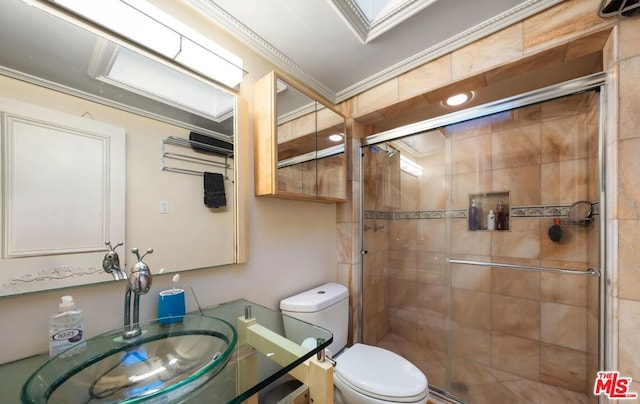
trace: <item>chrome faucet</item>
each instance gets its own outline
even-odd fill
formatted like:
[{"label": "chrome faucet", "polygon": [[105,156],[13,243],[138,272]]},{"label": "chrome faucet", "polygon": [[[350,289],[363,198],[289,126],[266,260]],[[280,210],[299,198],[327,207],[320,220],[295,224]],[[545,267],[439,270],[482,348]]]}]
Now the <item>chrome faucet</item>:
[{"label": "chrome faucet", "polygon": [[[141,260],[148,254],[153,253],[153,249],[149,248],[146,253],[140,256],[137,248],[133,248],[131,252],[136,255],[138,261],[131,270],[125,296],[124,323],[123,338],[128,339],[136,337],[141,334],[141,330],[139,326],[139,311],[140,295],[146,294],[151,289],[152,279],[150,268]],[[134,293],[133,314],[133,324],[131,320],[131,294]]]},{"label": "chrome faucet", "polygon": [[115,280],[127,279],[126,270],[123,270],[120,266],[120,262],[119,257],[115,249],[123,244],[123,241],[113,246],[111,244],[109,240],[104,244],[109,247],[110,251],[106,253],[103,259],[102,266],[104,271],[108,273],[112,274]]}]

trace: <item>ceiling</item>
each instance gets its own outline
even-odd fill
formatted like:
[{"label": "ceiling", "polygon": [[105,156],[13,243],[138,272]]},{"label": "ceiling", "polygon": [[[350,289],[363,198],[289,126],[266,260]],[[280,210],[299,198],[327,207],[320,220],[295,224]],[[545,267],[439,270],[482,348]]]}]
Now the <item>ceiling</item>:
[{"label": "ceiling", "polygon": [[256,50],[286,73],[296,78],[332,102],[337,103],[354,96],[389,79],[530,16],[556,4],[562,0],[315,0],[311,1],[279,0],[186,0],[193,6]]}]

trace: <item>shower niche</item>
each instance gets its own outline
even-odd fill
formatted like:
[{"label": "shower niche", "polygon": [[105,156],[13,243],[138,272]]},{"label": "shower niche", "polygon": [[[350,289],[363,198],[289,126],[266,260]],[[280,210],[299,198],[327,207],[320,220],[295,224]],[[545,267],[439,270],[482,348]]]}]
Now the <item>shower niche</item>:
[{"label": "shower niche", "polygon": [[483,230],[484,231],[504,231],[509,230],[509,209],[510,203],[508,190],[501,192],[496,192],[469,194],[468,207],[469,205],[468,213],[469,225],[468,230],[473,231]]}]

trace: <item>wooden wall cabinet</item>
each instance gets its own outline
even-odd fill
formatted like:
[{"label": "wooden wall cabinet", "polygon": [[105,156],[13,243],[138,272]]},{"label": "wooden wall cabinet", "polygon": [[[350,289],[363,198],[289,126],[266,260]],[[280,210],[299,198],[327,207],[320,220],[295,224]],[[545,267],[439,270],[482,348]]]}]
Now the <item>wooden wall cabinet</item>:
[{"label": "wooden wall cabinet", "polygon": [[272,71],[254,84],[255,188],[255,196],[267,196],[291,199],[331,202],[341,202],[346,200],[347,164],[345,150],[346,118],[318,96],[291,80]]}]

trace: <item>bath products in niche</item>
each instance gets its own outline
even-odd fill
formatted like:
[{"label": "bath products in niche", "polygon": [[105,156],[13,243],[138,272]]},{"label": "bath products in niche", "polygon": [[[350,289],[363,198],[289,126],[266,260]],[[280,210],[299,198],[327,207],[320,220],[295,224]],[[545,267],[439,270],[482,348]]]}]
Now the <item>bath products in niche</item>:
[{"label": "bath products in niche", "polygon": [[495,222],[496,218],[493,210],[489,210],[489,212],[487,216],[487,230],[491,231],[494,230],[495,230]]},{"label": "bath products in niche", "polygon": [[495,230],[508,230],[508,216],[506,210],[501,201],[499,201],[496,207],[495,216]]},{"label": "bath products in niche", "polygon": [[469,209],[469,227],[468,225],[469,230],[478,230],[478,209],[476,205],[476,200],[472,198],[472,202],[471,205]]},{"label": "bath products in niche", "polygon": [[84,342],[84,324],[83,326],[84,315],[82,311],[75,308],[74,302],[72,296],[63,296],[59,308],[59,312],[52,315],[49,322],[49,353],[51,357],[60,354],[61,357],[70,356],[78,353],[87,345]]}]

